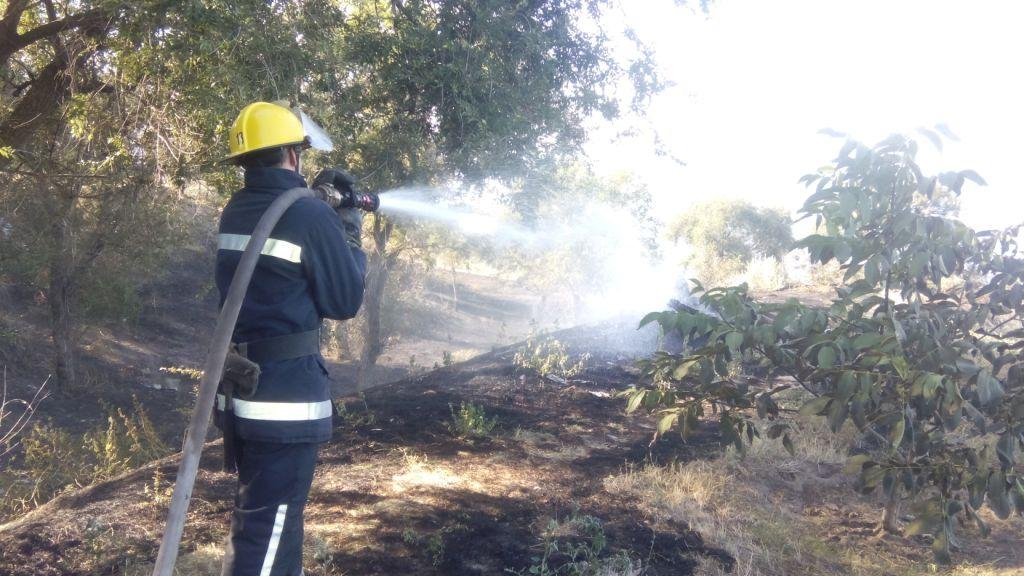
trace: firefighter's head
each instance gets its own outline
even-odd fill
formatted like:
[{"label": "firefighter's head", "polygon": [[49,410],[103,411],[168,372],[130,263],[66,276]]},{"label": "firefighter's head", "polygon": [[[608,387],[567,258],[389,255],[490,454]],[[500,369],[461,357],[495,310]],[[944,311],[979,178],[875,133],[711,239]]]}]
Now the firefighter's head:
[{"label": "firefighter's head", "polygon": [[229,154],[224,160],[247,168],[266,167],[278,167],[300,171],[302,151],[311,147],[326,151],[333,149],[333,145],[322,129],[298,109],[291,109],[284,103],[255,102],[242,109],[229,131]]}]

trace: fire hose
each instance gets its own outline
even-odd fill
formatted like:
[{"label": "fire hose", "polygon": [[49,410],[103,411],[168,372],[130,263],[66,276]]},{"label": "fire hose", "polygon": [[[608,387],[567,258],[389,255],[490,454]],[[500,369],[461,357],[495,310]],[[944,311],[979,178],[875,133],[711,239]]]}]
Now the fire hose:
[{"label": "fire hose", "polygon": [[[292,188],[275,199],[261,217],[254,229],[238,264],[219,314],[204,366],[204,371],[195,405],[187,430],[161,544],[152,576],[171,576],[177,558],[180,542],[216,395],[236,322],[259,256],[274,227],[288,208],[300,198],[320,196],[317,192],[308,188]],[[380,204],[376,194],[348,190],[340,196],[339,208],[357,208],[367,211],[375,211]]]}]

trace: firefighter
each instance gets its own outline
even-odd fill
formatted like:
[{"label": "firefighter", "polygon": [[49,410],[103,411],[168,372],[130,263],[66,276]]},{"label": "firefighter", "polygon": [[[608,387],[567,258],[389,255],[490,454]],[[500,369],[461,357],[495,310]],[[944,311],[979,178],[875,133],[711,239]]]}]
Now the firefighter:
[{"label": "firefighter", "polygon": [[[335,210],[321,199],[302,198],[290,207],[275,226],[260,256],[237,321],[233,337],[236,353],[258,368],[249,386],[222,383],[216,400],[216,422],[225,434],[226,467],[237,469],[238,483],[222,576],[296,576],[302,574],[303,512],[311,484],[319,445],[331,437],[332,409],[328,373],[319,351],[319,329],[323,318],[343,320],[355,316],[362,302],[366,264],[360,241],[361,213],[355,208]],[[229,131],[229,161],[244,168],[244,187],[233,195],[221,214],[215,275],[222,305],[241,255],[258,220],[274,199],[289,189],[308,185],[300,172],[302,151],[312,146],[329,150],[331,141],[303,114],[280,104],[257,102],[243,108]],[[326,190],[351,187],[352,181],[342,170],[323,171],[313,186]]]}]

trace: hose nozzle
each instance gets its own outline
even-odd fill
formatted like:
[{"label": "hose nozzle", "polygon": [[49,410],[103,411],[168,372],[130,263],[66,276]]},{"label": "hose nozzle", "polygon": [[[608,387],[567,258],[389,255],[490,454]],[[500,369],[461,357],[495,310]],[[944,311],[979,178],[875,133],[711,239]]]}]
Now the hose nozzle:
[{"label": "hose nozzle", "polygon": [[356,208],[368,212],[376,212],[380,205],[379,197],[376,193],[351,190],[346,190],[341,192],[342,196],[340,208]]}]

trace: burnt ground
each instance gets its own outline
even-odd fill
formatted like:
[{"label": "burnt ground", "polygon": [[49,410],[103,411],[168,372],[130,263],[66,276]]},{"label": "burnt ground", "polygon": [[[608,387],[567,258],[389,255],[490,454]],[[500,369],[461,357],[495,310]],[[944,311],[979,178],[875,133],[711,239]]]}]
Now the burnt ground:
[{"label": "burnt ground", "polygon": [[[525,572],[543,552],[542,535],[550,528],[562,544],[593,544],[593,532],[572,531],[572,518],[596,517],[608,544],[599,554],[602,559],[625,553],[652,575],[689,574],[699,559],[717,559],[727,566],[731,561],[724,552],[706,547],[701,537],[683,523],[644,516],[631,497],[606,491],[603,480],[627,467],[649,461],[688,460],[715,456],[719,450],[717,438],[707,431],[684,444],[677,438],[650,445],[652,423],[623,415],[623,401],[613,396],[638,378],[626,357],[598,351],[584,373],[570,383],[554,382],[512,367],[513,349],[503,349],[470,361],[369,390],[364,397],[343,399],[344,413],[336,419],[335,438],[323,447],[307,513],[307,574],[383,575],[388,574],[500,574],[508,570]],[[165,512],[167,487],[177,467],[173,456],[113,480],[64,496],[0,528],[0,575],[143,574],[157,552]],[[211,442],[203,459],[183,542],[181,565],[184,574],[210,573],[229,524],[233,478],[219,470],[221,447]],[[457,437],[447,426],[462,402],[473,402],[498,421],[490,435],[473,441]],[[570,561],[566,554],[552,553],[548,559],[549,566]]]}]

